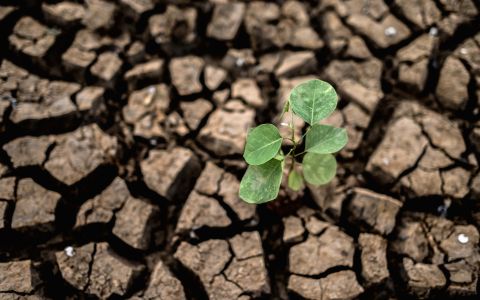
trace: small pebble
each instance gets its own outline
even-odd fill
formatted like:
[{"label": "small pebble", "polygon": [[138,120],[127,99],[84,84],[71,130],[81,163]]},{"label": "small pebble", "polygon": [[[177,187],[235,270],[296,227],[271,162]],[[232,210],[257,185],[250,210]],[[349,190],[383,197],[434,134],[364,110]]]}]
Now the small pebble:
[{"label": "small pebble", "polygon": [[468,54],[468,50],[465,48],[461,48],[460,51],[460,53],[464,55]]},{"label": "small pebble", "polygon": [[244,65],[245,61],[243,58],[239,58],[236,60],[236,64],[238,67],[242,67]]},{"label": "small pebble", "polygon": [[429,31],[429,35],[432,36],[437,36],[438,34],[438,28],[434,27],[431,27]]},{"label": "small pebble", "polygon": [[70,246],[67,246],[64,250],[66,255],[69,257],[73,257],[75,254],[74,248]]},{"label": "small pebble", "polygon": [[385,158],[384,157],[383,162],[385,165],[389,165],[389,159]]},{"label": "small pebble", "polygon": [[464,244],[468,243],[469,241],[469,237],[466,235],[462,233],[460,234],[459,234],[457,238],[459,242],[459,243]]},{"label": "small pebble", "polygon": [[397,34],[397,30],[392,26],[390,26],[386,28],[384,32],[386,36],[395,36]]}]

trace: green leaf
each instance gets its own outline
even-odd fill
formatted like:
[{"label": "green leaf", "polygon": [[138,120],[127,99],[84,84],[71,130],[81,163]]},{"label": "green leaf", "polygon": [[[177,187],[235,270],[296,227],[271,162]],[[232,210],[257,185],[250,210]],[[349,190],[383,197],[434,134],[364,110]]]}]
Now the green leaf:
[{"label": "green leaf", "polygon": [[332,180],[336,173],[337,164],[335,158],[332,154],[320,154],[308,152],[303,159],[303,172],[305,180],[309,183],[314,185],[318,185],[325,184]]},{"label": "green leaf", "polygon": [[263,124],[249,131],[246,143],[244,154],[243,156],[248,164],[253,165],[260,165],[265,163],[277,155],[282,143],[282,138],[280,134],[278,129],[272,124]]},{"label": "green leaf", "polygon": [[297,86],[290,93],[289,101],[294,113],[298,115],[306,122],[311,125],[312,125],[327,117],[335,110],[337,103],[337,95],[333,87],[327,82],[315,79],[308,81]]},{"label": "green leaf", "polygon": [[301,190],[304,186],[304,184],[303,179],[301,174],[295,170],[292,170],[289,175],[288,178],[288,185],[292,190],[297,191]]},{"label": "green leaf", "polygon": [[239,195],[245,202],[253,204],[259,204],[273,200],[277,197],[282,179],[284,161],[273,159],[261,165],[250,165],[247,170],[242,179],[240,185]]},{"label": "green leaf", "polygon": [[314,124],[309,130],[306,134],[306,140],[305,151],[310,152],[321,154],[325,154],[332,153],[336,152],[340,150],[347,144],[348,140],[348,136],[346,130],[342,128],[338,128],[326,125]]}]

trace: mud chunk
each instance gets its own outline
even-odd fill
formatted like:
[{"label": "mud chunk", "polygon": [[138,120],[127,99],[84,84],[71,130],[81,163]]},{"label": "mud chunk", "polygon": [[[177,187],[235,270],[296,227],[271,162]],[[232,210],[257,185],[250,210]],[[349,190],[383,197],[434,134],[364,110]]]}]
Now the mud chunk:
[{"label": "mud chunk", "polygon": [[460,13],[463,15],[473,17],[477,15],[478,14],[478,10],[473,0],[467,0],[460,2],[458,2],[450,0],[440,0],[440,3],[444,6],[447,11],[455,13]]},{"label": "mud chunk", "polygon": [[0,262],[0,292],[12,292],[16,293],[25,294],[33,292],[37,285],[40,283],[39,278],[36,272],[33,268],[32,260],[22,260],[24,261],[6,262]]},{"label": "mud chunk", "polygon": [[261,94],[260,88],[258,86],[255,80],[246,78],[240,78],[235,81],[232,85],[232,98],[239,98],[245,101],[250,105],[255,108],[260,108],[265,107],[266,103]]},{"label": "mud chunk", "polygon": [[186,299],[183,286],[179,280],[173,276],[165,264],[160,260],[155,266],[153,271],[148,285],[143,295],[143,299],[167,299],[182,300]]},{"label": "mud chunk", "polygon": [[180,199],[189,191],[194,181],[200,172],[200,167],[198,159],[192,151],[185,148],[176,147],[169,150],[151,150],[147,159],[143,160],[140,164],[141,169],[146,185],[151,189],[169,200]]},{"label": "mud chunk", "polygon": [[[441,70],[439,79],[435,93],[441,104],[446,108],[454,110],[463,110],[468,100],[468,84],[470,80],[470,76],[469,73],[461,61],[451,55],[446,60]],[[455,81],[451,79],[455,77]]]},{"label": "mud chunk", "polygon": [[205,80],[205,86],[212,91],[216,90],[219,86],[223,83],[227,76],[227,72],[222,68],[213,66],[208,64],[205,68],[204,74]]},{"label": "mud chunk", "polygon": [[446,279],[443,273],[436,265],[419,263],[414,263],[414,261],[408,258],[403,258],[403,275],[407,284],[408,289],[410,293],[420,298],[428,298],[431,292],[444,287],[446,284]]},{"label": "mud chunk", "polygon": [[102,223],[106,224],[112,221],[115,212],[122,208],[125,202],[132,197],[124,181],[117,176],[110,185],[100,194],[91,199],[88,200],[81,206],[77,215],[75,227],[78,228],[78,227],[96,223]]},{"label": "mud chunk", "polygon": [[322,232],[328,227],[330,226],[329,223],[325,222],[320,220],[314,216],[310,216],[305,226],[309,233],[314,235],[318,235]]},{"label": "mud chunk", "polygon": [[[477,75],[477,87],[479,82],[478,75],[480,75],[480,48],[477,43],[480,43],[480,34],[476,34],[475,38],[465,40],[455,51],[454,54],[459,58],[466,62],[470,66],[472,73]],[[476,37],[476,42],[475,40]]]},{"label": "mud chunk", "polygon": [[122,61],[115,52],[104,52],[98,56],[96,63],[90,68],[91,72],[95,77],[99,79],[101,83],[107,86],[114,86],[114,81],[119,74],[122,65]]},{"label": "mud chunk", "polygon": [[128,197],[120,211],[115,214],[116,218],[112,233],[134,248],[144,250],[148,248],[152,229],[152,223],[157,215],[158,213],[158,209],[150,203],[132,197]]},{"label": "mud chunk", "polygon": [[[306,241],[292,247],[289,254],[289,268],[290,272],[301,275],[318,275],[333,267],[342,266],[351,267],[353,264],[354,247],[352,238],[341,231],[336,227],[330,227],[319,237],[309,236]],[[324,259],[317,259],[321,257]]]},{"label": "mud chunk", "polygon": [[388,235],[393,229],[395,225],[396,216],[402,206],[401,202],[388,196],[376,193],[366,189],[358,188],[353,189],[353,197],[348,205],[348,209],[351,215],[350,218],[353,223],[358,223],[367,229],[383,235]]},{"label": "mud chunk", "polygon": [[7,200],[14,200],[15,196],[15,181],[16,181],[15,177],[5,177],[0,179],[0,199]]},{"label": "mud chunk", "polygon": [[440,247],[445,251],[448,257],[448,261],[452,261],[461,258],[467,258],[478,254],[479,249],[478,248],[479,234],[476,228],[472,225],[456,225],[453,231],[448,237],[440,243]]},{"label": "mud chunk", "polygon": [[91,269],[90,282],[86,290],[87,293],[95,295],[101,298],[107,298],[113,295],[123,296],[131,286],[134,280],[139,276],[143,269],[143,266],[134,264],[123,259],[114,254],[107,243],[98,243],[96,246],[96,250]]},{"label": "mud chunk", "polygon": [[373,175],[379,180],[386,183],[392,182],[396,179],[406,170],[414,166],[416,162],[424,150],[428,142],[422,132],[422,128],[411,119],[403,117],[394,121],[388,128],[384,138],[373,154],[370,158],[367,165],[366,170]]},{"label": "mud chunk", "polygon": [[164,63],[164,59],[154,59],[147,62],[140,64],[136,65],[125,73],[124,78],[128,83],[130,89],[134,88],[137,84],[139,82],[150,80],[154,80],[156,81],[161,80],[163,73]]},{"label": "mud chunk", "polygon": [[411,33],[408,27],[395,17],[393,15],[389,14],[381,20],[377,21],[367,16],[360,14],[353,14],[347,18],[346,22],[362,35],[374,43],[377,48],[387,48],[400,42],[409,37],[410,33]]},{"label": "mud chunk", "polygon": [[89,281],[88,275],[89,277],[90,266],[93,260],[96,246],[93,242],[79,247],[71,247],[73,251],[67,255],[67,250],[61,251],[55,253],[56,261],[58,265],[59,269],[64,280],[79,290],[84,291]]},{"label": "mud chunk", "polygon": [[165,137],[166,133],[164,128],[162,125],[166,120],[166,112],[169,107],[171,99],[170,99],[168,87],[164,84],[159,84],[157,85],[153,85],[137,91],[133,91],[128,98],[128,104],[123,109],[123,116],[126,122],[134,127],[133,132],[134,135],[149,139],[155,137]]},{"label": "mud chunk", "polygon": [[328,46],[333,53],[338,54],[346,48],[348,41],[352,35],[351,31],[345,26],[339,17],[335,12],[331,11],[326,11],[323,15],[322,21],[322,25],[325,31],[325,40]]},{"label": "mud chunk", "polygon": [[59,201],[61,196],[55,192],[47,190],[37,184],[33,180],[26,178],[28,179],[23,179],[18,183],[16,204],[12,219],[12,229],[22,230],[31,227],[43,231],[51,230],[53,228],[55,219],[55,210]]},{"label": "mud chunk", "polygon": [[422,1],[413,3],[406,0],[396,0],[395,3],[399,8],[403,15],[410,21],[420,28],[425,29],[436,23],[440,21],[441,15],[441,11],[437,7],[434,1]]},{"label": "mud chunk", "polygon": [[215,239],[212,239],[196,245],[192,245],[186,242],[182,242],[173,256],[180,261],[183,265],[193,271],[200,279],[203,283],[207,285],[212,282],[215,276],[221,273],[230,259],[231,255],[227,241]]},{"label": "mud chunk", "polygon": [[443,189],[444,193],[453,197],[458,198],[462,198],[466,196],[469,192],[469,188],[468,183],[470,179],[470,174],[471,173],[462,168],[458,167],[456,168],[442,172],[441,175],[443,182]]},{"label": "mud chunk", "polygon": [[207,100],[201,98],[191,102],[180,102],[180,106],[183,112],[183,116],[186,123],[191,130],[197,130],[200,124],[203,120],[207,114],[211,112],[214,106]]},{"label": "mud chunk", "polygon": [[53,141],[52,137],[46,136],[42,136],[40,137],[21,137],[14,140],[3,146],[3,148],[7,153],[9,155],[13,165],[15,168],[29,166],[41,165],[46,159],[47,149],[52,145]]},{"label": "mud chunk", "polygon": [[278,31],[275,25],[270,23],[277,21],[280,17],[280,10],[278,4],[264,1],[254,1],[248,3],[248,5],[245,16],[245,26],[250,38],[253,50],[265,50],[275,45],[275,40],[278,38],[277,33]]},{"label": "mud chunk", "polygon": [[213,195],[218,193],[219,189],[219,185],[224,175],[224,171],[213,163],[208,161],[205,167],[201,173],[199,177],[195,186],[195,190],[200,193],[206,195]]},{"label": "mud chunk", "polygon": [[216,199],[201,195],[194,191],[192,191],[183,207],[177,224],[176,231],[178,233],[190,230],[194,230],[204,226],[209,227],[226,227],[230,225],[231,221],[228,217],[225,211]]},{"label": "mud chunk", "polygon": [[145,55],[145,44],[140,41],[135,41],[129,46],[127,51],[125,55],[127,59],[130,64],[134,65],[138,63],[142,60]]},{"label": "mud chunk", "polygon": [[177,91],[180,96],[184,96],[193,94],[201,92],[203,88],[200,82],[200,76],[202,72],[204,65],[204,60],[199,57],[190,55],[185,57],[177,58],[173,58],[170,63],[169,67],[172,83],[176,87]]},{"label": "mud chunk", "polygon": [[302,221],[300,218],[294,216],[291,216],[283,218],[284,233],[283,231],[283,240],[285,243],[298,242],[302,240],[305,230],[303,226]]},{"label": "mud chunk", "polygon": [[303,75],[308,74],[310,70],[316,66],[317,62],[313,51],[298,51],[296,52],[290,52],[286,53],[284,57],[274,72],[277,77],[289,77]]},{"label": "mud chunk", "polygon": [[9,15],[15,11],[16,11],[17,8],[13,6],[4,6],[0,7],[0,22],[1,22],[6,19]]},{"label": "mud chunk", "polygon": [[101,165],[108,164],[116,154],[117,148],[117,139],[106,134],[95,124],[82,127],[71,133],[59,136],[57,139],[57,144],[52,151],[48,160],[45,165],[45,169],[51,173],[54,177],[68,185],[72,185],[88,175]]},{"label": "mud chunk", "polygon": [[450,283],[446,291],[452,296],[472,296],[476,294],[476,288],[478,280],[478,274],[475,268],[463,261],[445,264],[445,268],[448,272]]},{"label": "mud chunk", "polygon": [[235,37],[240,26],[242,22],[245,9],[245,3],[220,3],[215,5],[215,7],[212,18],[207,28],[207,36],[213,38],[220,40],[226,41],[231,40]]},{"label": "mud chunk", "polygon": [[[105,92],[105,88],[96,86],[88,86],[84,88],[76,95],[75,100],[79,110],[82,111],[89,111],[93,109],[98,109],[100,110]],[[93,114],[99,114],[96,110]]]},{"label": "mud chunk", "polygon": [[423,259],[427,257],[429,253],[429,244],[424,231],[421,223],[402,219],[398,227],[398,233],[396,234],[396,238],[392,244],[392,250],[397,253],[407,255],[413,259],[418,262],[423,261]]},{"label": "mud chunk", "polygon": [[361,257],[360,257],[362,269],[362,277],[368,285],[372,285],[379,284],[385,281],[389,276],[387,261],[387,241],[380,236],[371,234],[362,233],[359,237],[359,241],[361,252]]},{"label": "mud chunk", "polygon": [[401,184],[408,189],[408,190],[412,195],[421,196],[440,195],[443,193],[442,188],[442,179],[439,170],[429,170],[424,168],[418,165],[417,168],[407,175],[403,177],[400,181]]},{"label": "mud chunk", "polygon": [[151,0],[121,0],[120,3],[125,9],[123,11],[126,15],[130,16],[135,22],[139,19],[141,15],[148,11],[153,9],[154,7],[154,2]]},{"label": "mud chunk", "polygon": [[237,259],[241,260],[250,258],[256,256],[263,256],[262,242],[259,234],[256,230],[252,232],[244,232],[240,234],[235,235],[234,237],[229,240],[231,246],[234,254]]},{"label": "mud chunk", "polygon": [[347,49],[345,53],[346,56],[349,57],[356,59],[366,60],[372,56],[370,52],[363,39],[358,36],[352,36],[348,41]]},{"label": "mud chunk", "polygon": [[85,10],[82,5],[74,2],[65,1],[53,4],[42,3],[42,10],[46,19],[47,20],[61,26],[69,26],[77,24],[82,20],[85,14]]},{"label": "mud chunk", "polygon": [[78,79],[82,81],[88,67],[92,64],[96,57],[95,52],[91,51],[85,51],[78,48],[72,45],[62,56],[62,62],[65,68],[69,72],[73,72]]},{"label": "mud chunk", "polygon": [[321,299],[325,300],[344,299],[353,299],[357,297],[362,294],[364,290],[357,280],[354,272],[349,270],[345,271],[342,271],[331,274],[324,278],[320,279],[320,283],[323,289],[323,295]]},{"label": "mud chunk", "polygon": [[38,60],[44,58],[49,50],[55,42],[56,34],[54,31],[50,30],[45,26],[28,16],[24,16],[16,24],[13,30],[13,34],[9,36],[9,41],[15,49],[30,57]]},{"label": "mud chunk", "polygon": [[223,274],[219,275],[215,276],[213,282],[209,285],[206,288],[209,299],[214,300],[232,299],[245,300],[252,299],[247,296],[241,296],[243,291],[237,284],[227,280]]},{"label": "mud chunk", "polygon": [[218,108],[210,115],[206,125],[201,130],[199,134],[198,139],[207,149],[213,152],[217,155],[222,156],[242,153],[244,148],[247,131],[253,125],[255,112],[251,109],[246,108],[242,105],[239,105],[239,109],[229,110],[226,108]]},{"label": "mud chunk", "polygon": [[100,0],[85,0],[87,7],[82,23],[89,29],[92,30],[103,29],[107,29],[111,28],[114,23],[115,10],[116,10],[114,3],[104,1]]},{"label": "mud chunk", "polygon": [[251,294],[255,297],[257,297],[263,294],[268,294],[270,291],[270,284],[269,286],[267,271],[265,265],[263,256],[257,256],[242,260],[235,257],[224,272],[227,279],[237,284],[245,292]]},{"label": "mud chunk", "polygon": [[288,290],[292,291],[306,299],[322,299],[322,288],[320,280],[296,275],[291,275],[288,280]]},{"label": "mud chunk", "polygon": [[[372,116],[365,112],[360,106],[353,102],[346,105],[341,112],[339,111],[333,113],[330,117],[325,120],[325,124],[333,126],[346,128],[349,140],[345,148],[340,153],[341,156],[346,157],[353,157],[355,152],[362,142],[364,130],[368,127]],[[354,92],[357,88],[353,88],[348,92]]]}]

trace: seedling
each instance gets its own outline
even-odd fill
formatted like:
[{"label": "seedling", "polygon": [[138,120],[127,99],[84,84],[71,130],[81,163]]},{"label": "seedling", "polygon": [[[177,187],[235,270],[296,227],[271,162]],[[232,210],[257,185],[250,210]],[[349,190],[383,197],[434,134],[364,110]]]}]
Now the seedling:
[{"label": "seedling", "polygon": [[[264,203],[276,199],[281,185],[286,160],[291,160],[288,165],[287,176],[288,187],[294,191],[298,191],[304,188],[304,181],[315,186],[325,184],[332,180],[336,174],[337,164],[333,153],[340,151],[347,143],[348,137],[345,129],[318,124],[322,120],[326,118],[335,110],[337,103],[337,95],[334,89],[329,83],[319,80],[310,80],[295,87],[291,92],[289,98],[284,107],[280,119],[289,111],[291,115],[290,121],[287,125],[291,130],[291,137],[282,137],[278,128],[272,124],[262,124],[252,129],[248,134],[243,157],[249,166],[241,181],[239,195],[244,201],[254,204]],[[293,113],[303,119],[308,125],[305,133],[297,142],[295,138],[295,129],[293,119]],[[284,139],[290,140],[293,144],[285,156],[281,148]],[[305,139],[304,151],[298,152],[303,139]],[[302,164],[296,161],[303,157]]]}]

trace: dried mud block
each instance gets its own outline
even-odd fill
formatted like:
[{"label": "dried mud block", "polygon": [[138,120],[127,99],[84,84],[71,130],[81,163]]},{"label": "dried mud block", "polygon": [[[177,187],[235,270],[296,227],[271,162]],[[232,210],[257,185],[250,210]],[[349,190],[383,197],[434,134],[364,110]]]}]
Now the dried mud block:
[{"label": "dried mud block", "polygon": [[[468,85],[470,80],[470,76],[468,71],[462,62],[458,59],[450,55],[445,61],[441,70],[435,93],[442,106],[448,109],[457,110],[463,110],[467,104],[469,96],[468,93]],[[451,79],[455,78],[455,80]]]},{"label": "dried mud block", "polygon": [[220,275],[215,276],[212,283],[206,288],[209,299],[214,300],[230,299],[245,300],[252,299],[248,296],[244,295],[242,296],[243,291],[237,284],[230,281],[226,279],[224,275],[220,274]]},{"label": "dried mud block", "polygon": [[17,10],[17,7],[11,6],[3,6],[1,7],[0,8],[0,22],[4,21],[5,19],[15,11]]},{"label": "dried mud block", "polygon": [[193,190],[190,194],[183,207],[175,230],[178,234],[186,231],[195,230],[203,227],[216,228],[220,228],[230,226],[231,222],[225,211],[217,200],[213,198],[201,195],[194,191]]},{"label": "dried mud block", "polygon": [[57,179],[68,185],[72,185],[84,178],[100,166],[108,164],[112,162],[117,152],[117,142],[116,138],[108,135],[101,130],[95,123],[78,129],[71,133],[62,135],[56,138],[56,145],[51,152],[48,160],[45,164],[45,169]]},{"label": "dried mud block", "polygon": [[299,295],[305,299],[314,300],[321,300],[323,295],[322,292],[323,292],[320,280],[296,275],[290,275],[288,281],[288,287],[287,285],[288,290],[295,293]]},{"label": "dried mud block", "polygon": [[370,59],[372,55],[363,39],[358,36],[352,36],[352,37],[348,39],[348,42],[347,47],[345,51],[345,55],[346,57],[355,59],[364,60]]},{"label": "dried mud block", "polygon": [[475,4],[475,1],[469,0],[465,0],[460,2],[449,0],[440,0],[440,2],[444,7],[446,11],[453,13],[460,13],[465,16],[473,17],[477,16],[479,12]]},{"label": "dried mud block", "polygon": [[261,108],[265,107],[267,103],[266,103],[265,99],[263,99],[260,88],[258,86],[255,80],[246,78],[238,78],[232,85],[232,92],[231,97],[234,98],[242,99],[249,105],[255,108]]},{"label": "dried mud block", "polygon": [[331,225],[327,222],[325,222],[320,220],[314,216],[310,216],[307,220],[305,227],[309,233],[313,235],[318,235],[320,234]]},{"label": "dried mud block", "polygon": [[139,41],[134,41],[128,48],[126,53],[125,54],[126,57],[129,63],[133,65],[137,64],[142,60],[146,53],[145,50],[145,45],[143,42]]},{"label": "dried mud block", "polygon": [[157,44],[161,45],[163,49],[169,52],[175,49],[178,44],[189,45],[193,45],[197,37],[196,31],[197,11],[194,7],[179,8],[173,5],[167,5],[166,11],[164,13],[151,16],[148,22],[148,27],[149,33],[152,38]]},{"label": "dried mud block", "polygon": [[240,260],[246,259],[257,256],[263,256],[264,252],[263,253],[262,243],[260,235],[256,230],[252,232],[244,232],[240,234],[235,235],[234,237],[229,240],[231,247],[236,258]]},{"label": "dried mud block", "polygon": [[22,260],[24,261],[6,262],[0,262],[0,297],[4,293],[9,292],[17,294],[29,294],[33,292],[39,284],[40,280],[38,275],[36,271],[34,270],[32,260]]},{"label": "dried mud block", "polygon": [[277,77],[290,77],[303,75],[308,74],[316,68],[317,62],[313,51],[298,51],[296,52],[289,52],[285,53],[283,58],[277,67],[274,72]]},{"label": "dried mud block", "polygon": [[53,229],[55,220],[55,210],[61,197],[58,193],[44,189],[44,188],[37,184],[32,180],[27,178],[19,181],[17,189],[17,196],[15,208],[12,219],[12,229],[19,230],[23,230],[29,228],[33,228],[42,231],[48,231]]},{"label": "dried mud block", "polygon": [[473,296],[477,293],[478,272],[478,268],[470,265],[464,261],[460,261],[447,264],[444,266],[448,273],[450,283],[447,289],[447,293],[451,296],[458,296],[462,297],[469,296]]},{"label": "dried mud block", "polygon": [[152,0],[121,0],[120,3],[121,7],[123,8],[122,11],[125,15],[130,16],[134,21],[138,21],[138,20],[142,15],[148,11],[152,10],[154,7],[154,1]]},{"label": "dried mud block", "polygon": [[244,292],[252,295],[255,297],[270,293],[270,288],[267,271],[265,265],[263,256],[257,256],[242,260],[234,258],[224,272],[225,275],[228,280],[238,285]]},{"label": "dried mud block", "polygon": [[358,13],[351,15],[346,19],[347,24],[354,28],[355,31],[358,32],[367,39],[371,41],[376,47],[383,49],[395,45],[409,37],[411,33],[410,29],[393,15],[389,14],[380,20],[376,20],[368,16]]},{"label": "dried mud block", "polygon": [[92,112],[95,116],[99,114],[99,110],[103,110],[103,106],[102,108],[105,92],[105,88],[96,86],[87,86],[82,89],[75,97],[75,101],[79,110],[82,111],[88,111],[95,110]]},{"label": "dried mud block", "polygon": [[99,0],[86,0],[86,11],[82,22],[89,30],[107,29],[111,28],[114,23],[114,18],[116,9],[115,4],[110,2]]},{"label": "dried mud block", "polygon": [[325,40],[327,45],[334,54],[339,54],[347,48],[349,40],[352,36],[352,32],[343,23],[339,16],[333,11],[326,11],[322,16],[322,26],[325,31]]},{"label": "dried mud block", "polygon": [[388,128],[383,140],[374,152],[367,163],[366,170],[376,178],[384,183],[390,183],[397,179],[403,172],[415,165],[428,143],[427,138],[422,134],[422,129],[416,122],[409,118],[405,117],[401,117],[393,122]]},{"label": "dried mud block", "polygon": [[226,69],[236,74],[241,74],[248,73],[248,69],[254,67],[257,62],[252,49],[238,49],[230,48],[222,60],[221,65]]},{"label": "dried mud block", "polygon": [[192,151],[187,148],[176,147],[169,150],[154,150],[150,151],[147,159],[143,160],[140,164],[141,169],[146,185],[151,189],[169,200],[179,199],[189,191],[200,171],[200,167],[198,159]]},{"label": "dried mud block", "polygon": [[245,15],[245,26],[246,30],[249,35],[253,50],[265,50],[274,46],[275,45],[275,41],[278,37],[277,34],[278,30],[272,23],[278,21],[280,17],[280,9],[278,4],[269,2],[259,1],[248,2],[248,5]]},{"label": "dried mud block", "polygon": [[177,91],[180,96],[185,96],[201,92],[203,88],[200,82],[200,76],[202,72],[204,65],[204,60],[196,56],[190,55],[185,57],[175,58],[172,59],[169,65],[169,69],[171,77],[172,83],[175,87]]},{"label": "dried mud block", "polygon": [[15,168],[31,166],[40,166],[47,158],[47,149],[53,144],[54,140],[51,136],[47,136],[33,137],[27,136],[18,138],[4,145],[3,148],[7,153],[12,163]]},{"label": "dried mud block", "polygon": [[55,255],[57,265],[64,280],[77,289],[81,291],[85,291],[85,289],[89,283],[89,276],[97,245],[93,243],[91,243],[77,247],[67,246],[65,250],[56,252]]},{"label": "dried mud block", "polygon": [[152,231],[152,224],[158,216],[159,211],[157,207],[147,202],[131,197],[128,197],[119,211],[115,213],[115,224],[112,230],[113,234],[132,247],[138,249],[146,250],[148,248]]},{"label": "dried mud block", "polygon": [[93,63],[97,56],[95,52],[91,51],[83,50],[74,45],[68,48],[66,52],[62,54],[61,59],[62,57],[62,63],[64,67],[67,72],[72,72],[75,77],[79,80],[84,80],[84,77],[89,66]]},{"label": "dried mud block", "polygon": [[165,137],[166,133],[164,128],[162,125],[166,120],[166,112],[168,109],[171,101],[167,85],[163,84],[156,85],[153,85],[140,90],[134,91],[128,96],[128,104],[123,109],[123,116],[126,123],[134,126],[133,133],[135,136],[139,136],[148,139],[156,137]]},{"label": "dried mud block", "polygon": [[435,1],[429,0],[425,1],[421,1],[413,3],[407,0],[395,0],[395,3],[401,12],[403,16],[420,28],[425,29],[440,21],[442,14],[438,7],[436,6]]},{"label": "dried mud block", "polygon": [[362,271],[362,276],[364,280],[369,286],[383,283],[388,279],[389,275],[387,260],[387,241],[380,236],[366,233],[361,233],[358,240],[361,252],[360,258]]},{"label": "dried mud block", "polygon": [[402,203],[396,199],[361,188],[355,188],[353,191],[353,195],[348,205],[348,210],[350,214],[349,220],[360,225],[370,231],[384,235],[387,235],[391,233],[395,226],[396,217],[402,205]]},{"label": "dried mud block", "polygon": [[[318,237],[313,236],[309,236],[306,241],[291,247],[289,255],[289,272],[300,275],[319,275],[332,268],[341,266],[348,267],[353,267],[354,246],[352,238],[341,231],[336,227],[329,227],[323,234]],[[317,259],[321,257],[324,259]]]},{"label": "dried mud block", "polygon": [[357,62],[353,60],[342,61],[336,60],[330,63],[325,70],[326,77],[333,82],[337,86],[339,94],[348,100],[356,103],[371,113],[374,112],[379,102],[383,97],[381,85],[382,63],[377,59],[373,58],[362,62]]},{"label": "dried mud block", "polygon": [[422,298],[427,298],[433,293],[437,290],[441,289],[447,284],[446,279],[443,273],[436,265],[430,264],[416,263],[412,260],[408,258],[403,258],[403,271],[402,275],[403,275],[407,285],[408,292],[417,297]]},{"label": "dried mud block", "polygon": [[469,184],[471,173],[463,168],[457,167],[441,173],[442,180],[443,184],[442,187],[444,194],[448,195],[454,198],[463,198],[469,193],[470,189]]},{"label": "dried mud block", "polygon": [[122,64],[122,61],[115,52],[104,52],[98,56],[98,58],[94,65],[90,68],[91,74],[98,79],[100,83],[106,86],[113,87],[115,79],[119,76]]},{"label": "dried mud block", "polygon": [[240,103],[231,101],[222,108],[218,108],[210,115],[206,125],[201,130],[198,136],[198,140],[209,150],[219,156],[223,156],[235,154],[242,154],[248,129],[253,126],[255,112]]},{"label": "dried mud block", "polygon": [[400,49],[397,54],[397,59],[399,62],[399,81],[409,87],[413,87],[417,91],[423,91],[427,80],[429,60],[434,47],[438,44],[438,38],[428,34],[423,34],[408,45]]},{"label": "dried mud block", "polygon": [[305,230],[303,226],[302,220],[300,218],[293,216],[289,216],[284,218],[283,219],[283,228],[284,226],[283,236],[282,240],[286,243],[290,243],[302,241]]},{"label": "dried mud block", "polygon": [[458,225],[454,226],[453,230],[449,236],[440,242],[440,248],[445,252],[449,262],[457,260],[461,258],[467,258],[477,256],[480,254],[478,246],[479,238],[479,233],[477,229],[472,225]]},{"label": "dried mud block", "polygon": [[130,89],[134,88],[138,83],[144,81],[153,80],[158,82],[162,78],[164,70],[164,59],[154,59],[147,62],[140,64],[136,65],[125,73],[124,78],[128,83]]},{"label": "dried mud block", "polygon": [[15,198],[15,186],[16,178],[14,177],[2,177],[4,178],[0,178],[0,199],[7,200],[14,200]]},{"label": "dried mud block", "polygon": [[184,291],[184,288],[179,280],[173,276],[165,264],[161,261],[158,261],[150,277],[150,280],[146,289],[142,296],[137,299],[163,299],[182,300],[186,299]]},{"label": "dried mud block", "polygon": [[44,15],[46,20],[60,26],[70,26],[79,24],[83,18],[85,14],[85,8],[80,4],[67,1],[57,3],[53,4],[42,3],[42,11]]},{"label": "dried mud block", "polygon": [[207,30],[207,36],[213,38],[220,40],[226,41],[234,39],[242,22],[245,11],[245,4],[240,2],[241,3],[230,3],[222,3],[216,4],[214,10],[211,21],[208,25]]},{"label": "dried mud block", "polygon": [[324,278],[320,279],[320,283],[323,289],[322,294],[322,300],[328,300],[345,299],[345,300],[357,298],[364,290],[358,282],[355,274],[353,271],[347,270],[333,273]]},{"label": "dried mud block", "polygon": [[392,250],[397,253],[407,255],[413,259],[417,262],[423,261],[429,254],[429,243],[426,236],[423,228],[422,223],[405,219],[402,219],[396,230],[397,232],[394,240],[391,245]]},{"label": "dried mud block", "polygon": [[40,61],[46,57],[48,50],[54,45],[57,33],[54,31],[48,28],[29,16],[24,16],[16,24],[13,30],[13,34],[9,35],[9,41],[16,51],[18,51],[30,57],[36,61]]},{"label": "dried mud block", "polygon": [[208,65],[205,67],[204,74],[204,78],[206,87],[212,91],[216,90],[225,80],[228,74],[227,73],[223,68],[217,67],[212,65]]},{"label": "dried mud block", "polygon": [[213,105],[206,99],[201,98],[191,102],[180,102],[180,107],[183,113],[183,116],[186,123],[191,130],[197,130],[200,124],[204,119],[213,109]]},{"label": "dried mud block", "polygon": [[[480,74],[480,33],[477,33],[474,37],[466,40],[455,50],[454,55],[464,61],[469,65],[473,75],[474,74],[477,75],[477,87],[480,82],[478,77]],[[477,94],[478,96],[478,91]]]}]

